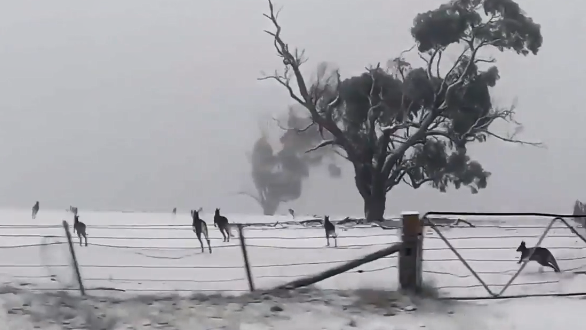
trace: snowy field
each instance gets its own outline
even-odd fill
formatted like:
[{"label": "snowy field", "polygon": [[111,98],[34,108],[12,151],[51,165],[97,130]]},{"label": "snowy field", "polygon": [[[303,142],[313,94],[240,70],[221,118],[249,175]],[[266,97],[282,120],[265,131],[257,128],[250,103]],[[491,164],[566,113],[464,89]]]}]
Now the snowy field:
[{"label": "snowy field", "polygon": [[[222,242],[221,234],[213,225],[213,215],[201,213],[210,230],[213,253],[201,253],[199,243],[191,229],[191,219],[188,213],[168,214],[108,212],[85,212],[80,209],[80,218],[87,226],[89,247],[80,247],[75,236],[75,248],[84,284],[91,295],[121,297],[140,294],[170,294],[217,293],[237,295],[247,292],[248,287],[238,235],[234,227],[231,242]],[[385,247],[398,240],[398,231],[363,225],[338,226],[338,247],[327,247],[322,228],[291,224],[291,217],[272,217],[225,214],[234,223],[256,223],[244,229],[254,283],[257,289],[267,289],[326,269]],[[68,289],[75,297],[77,286],[70,263],[70,255],[61,224],[62,219],[72,222],[72,215],[64,211],[41,211],[33,221],[28,211],[1,211],[0,216],[0,280],[4,285],[25,290],[31,295]],[[508,219],[503,218],[483,219],[471,219],[477,228],[441,228],[442,232],[492,290],[497,293],[519,269],[517,246],[524,239],[529,247],[536,243],[551,219],[524,218]],[[586,244],[563,225],[556,224],[541,245],[552,250],[563,272],[557,275],[547,268],[541,273],[537,264],[530,262],[504,294],[511,295],[586,292],[586,254]],[[427,229],[425,235],[423,272],[425,282],[437,288],[442,297],[487,297],[487,292],[434,231]],[[393,291],[397,289],[397,257],[391,256],[319,283],[317,287],[321,289],[349,290],[363,288]],[[532,304],[525,302],[513,305],[519,309]],[[570,298],[556,298],[573,305]],[[259,225],[278,223],[273,227]]]},{"label": "snowy field", "polygon": [[[214,292],[238,294],[249,290],[236,228],[232,230],[234,236],[230,242],[222,242],[222,236],[213,225],[213,215],[203,213],[202,218],[208,222],[213,253],[201,253],[199,243],[191,229],[189,214],[118,213],[80,211],[80,218],[88,227],[88,247],[75,246],[84,284],[90,291],[100,287],[133,293],[173,292],[177,293]],[[243,216],[226,214],[232,223],[289,223],[272,227],[257,225],[243,228],[256,289],[267,289],[306,275],[310,275],[385,247],[397,241],[399,236],[397,231],[362,225],[338,226],[338,248],[327,247],[322,228],[293,225],[290,217]],[[61,224],[63,219],[71,221],[72,215],[64,211],[41,211],[35,220],[31,220],[29,212],[5,211],[0,214],[0,277],[4,284],[15,284],[41,290],[78,288],[70,263],[70,255]],[[522,239],[531,247],[543,233],[550,218],[495,219],[475,219],[476,228],[440,228],[445,236],[493,291],[497,292],[517,272],[519,253],[515,251]],[[586,244],[561,224],[556,224],[541,245],[550,249],[557,259],[563,274],[556,274],[547,269],[540,273],[538,264],[530,263],[506,291],[506,295],[546,293],[586,292],[586,275],[575,274],[586,271]],[[442,296],[475,297],[486,296],[487,292],[432,229],[427,229],[424,247],[424,281],[439,289]],[[397,288],[397,258],[393,255],[319,283],[318,288],[341,289],[372,288],[393,290]]]}]

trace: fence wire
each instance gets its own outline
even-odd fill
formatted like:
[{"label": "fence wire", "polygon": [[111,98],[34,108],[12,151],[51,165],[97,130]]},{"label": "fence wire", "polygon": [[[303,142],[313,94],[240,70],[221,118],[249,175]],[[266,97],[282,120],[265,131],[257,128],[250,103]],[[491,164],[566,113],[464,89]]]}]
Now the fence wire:
[{"label": "fence wire", "polygon": [[[480,275],[484,272],[475,270],[470,262],[510,262],[510,259],[484,259],[464,258],[458,250],[488,250],[490,247],[455,247],[450,241],[467,240],[521,238],[525,239],[532,236],[524,235],[501,235],[483,236],[447,237],[441,230],[443,226],[436,225],[432,216],[443,215],[472,216],[517,216],[551,217],[546,226],[521,226],[513,228],[518,230],[529,227],[535,227],[543,230],[541,235],[531,237],[538,237],[538,241],[534,246],[539,247],[545,238],[578,238],[584,245],[580,247],[554,247],[550,249],[563,249],[582,250],[586,249],[586,238],[581,234],[561,216],[548,214],[528,213],[496,213],[446,212],[430,212],[424,215],[423,221],[438,237],[432,237],[443,241],[448,249],[452,251],[456,258],[442,258],[432,259],[426,258],[423,262],[435,262],[460,261],[470,273],[469,275],[459,275],[446,272],[432,272],[438,274],[461,277],[474,277],[479,284],[469,285],[452,285],[442,287],[447,290],[457,288],[464,289],[481,287],[490,295],[486,297],[452,297],[456,299],[464,298],[469,299],[511,297],[503,295],[509,287],[517,286],[539,285],[557,283],[561,281],[545,281],[529,283],[513,283],[530,261],[535,249],[531,250],[530,254],[522,263],[519,269],[507,271],[510,276],[508,281],[504,283],[490,284],[483,280]],[[547,235],[553,228],[569,230],[571,235]],[[585,260],[586,256],[578,257],[565,257],[555,258],[559,261],[566,261]],[[586,264],[564,269],[565,273],[575,271],[585,268]],[[586,291],[581,293],[568,293],[563,295],[586,295]],[[499,291],[493,291],[490,287],[500,287]],[[561,223],[561,226],[553,226],[557,223]],[[496,247],[495,249],[504,249],[501,247]],[[585,272],[576,272],[577,275]],[[565,217],[577,217],[573,215]],[[532,296],[526,294],[522,296]]]},{"label": "fence wire", "polygon": [[[181,265],[168,263],[141,265],[143,264],[98,264],[88,259],[81,253],[80,267],[82,271],[92,273],[91,269],[105,269],[121,276],[85,276],[83,280],[89,284],[88,290],[108,290],[108,288],[92,286],[92,283],[106,282],[115,284],[120,283],[163,283],[226,284],[233,283],[239,287],[232,288],[163,289],[141,288],[124,288],[128,292],[191,292],[195,291],[244,292],[246,278],[242,276],[234,276],[227,278],[201,278],[197,275],[193,278],[166,278],[123,276],[126,269],[144,275],[156,270],[189,270],[200,271],[211,270],[228,271],[232,274],[242,274],[243,264],[226,265],[218,264],[212,259]],[[121,253],[130,253],[136,256],[167,261],[179,260],[202,255],[198,245],[179,245],[166,246],[155,244],[159,242],[188,241],[193,243],[195,239],[192,232],[190,236],[135,236],[113,235],[89,236],[89,250],[93,247],[111,250],[110,254],[115,257]],[[475,241],[480,242],[500,239],[541,237],[562,238],[577,238],[576,234],[560,235],[547,235],[549,229],[568,229],[569,225],[563,221],[562,226],[556,226],[558,221],[554,218],[548,226],[531,225],[517,226],[508,225],[476,224],[472,227],[460,226],[449,226],[428,224],[436,236],[426,235],[425,242],[442,241],[447,243],[458,241]],[[261,260],[256,254],[272,250],[278,251],[281,260],[288,258],[285,250],[314,251],[325,251],[322,244],[308,246],[310,242],[289,246],[278,244],[285,242],[297,243],[301,241],[318,240],[326,241],[324,236],[258,235],[259,231],[255,230],[251,227],[245,227],[246,233],[247,247],[253,258]],[[473,278],[480,275],[502,275],[513,276],[508,283],[498,283],[490,284],[480,279],[478,284],[445,285],[434,287],[439,290],[462,289],[484,287],[492,297],[503,296],[508,287],[517,286],[536,286],[555,283],[557,281],[535,281],[524,283],[512,283],[526,264],[525,262],[520,269],[511,268],[500,271],[483,270],[477,271],[471,268],[469,274],[461,274],[439,270],[423,270],[424,274],[462,279]],[[511,263],[516,261],[509,258],[463,258],[454,253],[458,251],[491,250],[515,250],[516,246],[467,246],[455,248],[448,244],[444,246],[424,247],[424,264],[431,265],[454,261],[473,263],[484,263],[488,262]],[[278,270],[293,267],[329,266],[349,262],[352,258],[342,258],[333,260],[328,260],[273,263],[259,263],[252,266],[253,271],[265,269],[274,274],[255,274],[254,279],[266,279],[281,280],[294,279],[312,275],[311,271],[304,273],[292,274]],[[44,236],[37,234],[15,234],[13,230],[39,228],[63,230],[61,226],[55,225],[0,225],[0,230],[12,230],[10,234],[0,233],[0,237],[6,238],[5,244],[11,238],[45,239],[50,238],[57,241],[32,244],[1,245],[0,250],[35,248],[46,249],[51,246],[66,249],[65,235]],[[340,244],[335,250],[340,251],[348,251],[387,247],[398,239],[396,235],[386,229],[377,234],[361,235],[341,231],[338,238],[341,243],[346,239],[352,239],[351,244]],[[191,226],[187,225],[93,225],[88,227],[89,234],[96,229],[103,231],[137,230],[164,231],[169,230],[191,232]],[[22,264],[13,264],[3,263],[0,259],[0,269],[66,269],[72,266],[68,263],[48,263],[43,265],[27,264],[21,259]],[[395,261],[391,262],[396,256],[383,258],[382,262],[391,264],[373,269],[364,268],[347,272],[343,274],[365,274],[389,271],[397,268]],[[221,260],[222,252],[240,248],[237,237],[233,237],[234,243],[215,244],[211,247],[219,252],[212,254]],[[45,274],[43,275],[15,275],[10,278],[16,279],[34,279],[55,281],[55,275]],[[483,229],[515,230],[518,234],[494,235],[483,235],[479,232]],[[586,246],[547,246],[552,250],[560,249],[580,251],[586,250]],[[454,257],[430,257],[427,252],[450,250]],[[146,243],[141,245],[107,244],[108,240],[127,241],[142,241]],[[544,229],[544,235],[521,235],[524,229]],[[557,261],[569,261],[586,260],[586,256],[560,257]],[[460,235],[448,238],[443,232],[445,228],[445,232],[466,231]],[[61,289],[68,290],[76,290],[72,285],[64,284]],[[374,237],[389,238],[383,242],[372,242]],[[578,270],[586,268],[586,264],[565,271]],[[501,292],[493,292],[489,287],[501,287]],[[170,255],[180,251],[194,251],[180,255]],[[305,229],[319,229],[319,227],[292,228],[292,230]],[[222,237],[209,237],[214,243]],[[347,229],[358,232],[365,227]],[[76,243],[76,251],[91,251],[78,248]],[[271,226],[262,230],[277,229]],[[315,257],[319,259],[319,253],[315,253]],[[156,255],[157,251],[164,255]]]}]

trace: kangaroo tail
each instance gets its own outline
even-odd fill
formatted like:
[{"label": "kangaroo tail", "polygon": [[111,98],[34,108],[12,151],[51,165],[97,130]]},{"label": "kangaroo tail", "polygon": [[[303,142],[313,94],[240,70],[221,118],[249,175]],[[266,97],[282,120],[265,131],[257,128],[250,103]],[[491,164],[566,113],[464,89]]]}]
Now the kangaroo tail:
[{"label": "kangaroo tail", "polygon": [[554,268],[555,272],[561,272],[561,271],[559,267],[555,258],[552,254],[548,260],[550,265]]}]

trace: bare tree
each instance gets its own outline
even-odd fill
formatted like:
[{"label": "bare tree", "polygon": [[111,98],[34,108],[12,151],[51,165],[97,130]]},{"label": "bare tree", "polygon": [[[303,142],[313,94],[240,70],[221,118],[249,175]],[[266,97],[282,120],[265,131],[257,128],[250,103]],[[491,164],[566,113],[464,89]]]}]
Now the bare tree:
[{"label": "bare tree", "polygon": [[[481,58],[480,50],[490,47],[502,51],[508,50],[524,55],[537,53],[542,44],[541,27],[524,14],[513,0],[456,0],[415,17],[411,33],[417,45],[418,54],[425,65],[415,69],[401,55],[388,63],[388,68],[383,68],[379,65],[368,67],[362,75],[342,80],[339,72],[329,76],[327,83],[307,83],[300,69],[306,61],[303,51],[292,48],[283,40],[277,12],[269,0],[269,12],[265,15],[274,29],[265,32],[271,36],[277,55],[283,60],[284,70],[258,79],[276,81],[286,89],[292,99],[305,108],[324,139],[308,151],[316,150],[328,146],[335,148],[353,165],[356,186],[364,201],[364,209],[367,220],[382,220],[384,213],[387,193],[394,187],[403,183],[417,189],[427,183],[443,192],[450,185],[457,187],[468,186],[474,194],[486,186],[490,173],[467,155],[467,144],[473,142],[485,142],[489,137],[511,143],[539,146],[543,145],[516,139],[516,134],[502,135],[491,129],[494,123],[500,121],[516,126],[515,133],[520,131],[521,125],[514,119],[515,107],[503,108],[493,106],[489,91],[500,77],[495,65],[481,71],[481,66],[496,62],[493,58]],[[450,46],[463,46],[461,53],[444,74],[440,69],[444,54]]]}]

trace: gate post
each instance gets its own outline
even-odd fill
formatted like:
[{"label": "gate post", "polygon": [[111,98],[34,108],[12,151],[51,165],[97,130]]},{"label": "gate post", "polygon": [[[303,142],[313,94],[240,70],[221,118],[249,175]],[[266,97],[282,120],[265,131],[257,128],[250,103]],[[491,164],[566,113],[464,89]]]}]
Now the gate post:
[{"label": "gate post", "polygon": [[418,212],[402,212],[402,232],[401,239],[403,245],[399,253],[399,281],[401,289],[411,291],[417,292],[421,289],[422,283],[422,257],[423,235],[423,224]]}]

